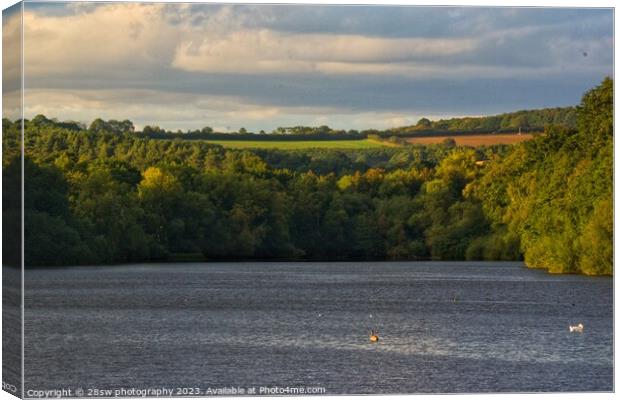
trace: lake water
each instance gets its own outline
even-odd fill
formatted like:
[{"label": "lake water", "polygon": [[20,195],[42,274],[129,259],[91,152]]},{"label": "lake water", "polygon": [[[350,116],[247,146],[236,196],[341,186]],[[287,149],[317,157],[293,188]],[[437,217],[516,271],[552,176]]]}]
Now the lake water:
[{"label": "lake water", "polygon": [[[264,263],[158,264],[26,270],[25,356],[26,390],[57,389],[201,388],[324,387],[326,394],[575,391],[613,391],[613,282],[612,278],[548,274],[543,271],[524,268],[521,263],[442,262]],[[368,341],[368,330],[377,329],[382,340],[373,344]],[[584,333],[569,333],[568,325],[582,322]]]}]

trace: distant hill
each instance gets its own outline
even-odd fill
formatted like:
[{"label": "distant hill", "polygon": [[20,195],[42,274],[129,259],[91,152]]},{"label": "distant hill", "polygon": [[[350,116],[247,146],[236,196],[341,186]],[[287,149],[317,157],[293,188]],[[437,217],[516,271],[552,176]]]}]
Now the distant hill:
[{"label": "distant hill", "polygon": [[505,133],[522,131],[526,132],[543,131],[545,127],[552,125],[561,126],[572,129],[576,128],[576,121],[577,111],[576,107],[559,107],[534,110],[524,110],[492,116],[480,117],[469,117],[445,119],[431,121],[425,118],[421,118],[416,125],[394,128],[381,133],[382,135],[389,134],[403,136],[418,136],[449,132],[458,134],[485,133]]},{"label": "distant hill", "polygon": [[576,129],[577,107],[565,107],[563,108],[550,108],[535,110],[526,110],[484,117],[469,117],[445,119],[433,121],[422,117],[416,125],[380,130],[370,129],[361,131],[333,129],[327,126],[313,127],[298,126],[292,127],[278,127],[270,133],[263,132],[253,133],[241,128],[237,133],[228,133],[216,132],[208,126],[201,129],[174,132],[155,126],[145,126],[142,131],[135,131],[133,123],[128,120],[121,121],[96,119],[89,126],[73,121],[62,122],[39,115],[26,122],[29,127],[52,127],[79,131],[86,130],[97,133],[125,134],[129,133],[153,139],[214,140],[259,141],[305,141],[360,140],[375,137],[387,138],[394,137],[457,136],[493,133],[542,132],[548,125],[560,126],[571,129]]}]

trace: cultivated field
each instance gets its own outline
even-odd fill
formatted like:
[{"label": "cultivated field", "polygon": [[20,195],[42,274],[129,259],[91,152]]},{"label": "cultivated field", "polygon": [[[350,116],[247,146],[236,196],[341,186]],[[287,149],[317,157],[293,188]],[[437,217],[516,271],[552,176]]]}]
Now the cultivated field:
[{"label": "cultivated field", "polygon": [[[400,145],[386,141],[381,141],[370,139],[364,139],[362,140],[320,140],[286,141],[250,140],[207,140],[208,143],[221,145],[227,148],[247,149],[256,148],[273,148],[288,150],[316,148],[347,149],[363,149],[383,147],[397,147]],[[450,135],[426,137],[408,138],[404,139],[411,144],[436,144],[441,143],[448,138],[452,138],[456,140],[457,145],[474,146],[501,144],[512,144],[531,139],[534,134],[486,134],[455,136],[448,136]]]},{"label": "cultivated field", "polygon": [[484,134],[474,135],[452,136],[437,136],[427,137],[407,138],[408,143],[421,144],[434,144],[441,143],[448,138],[453,138],[456,142],[457,145],[472,146],[490,145],[499,144],[515,144],[532,138],[534,134],[524,134],[519,135],[517,134]]},{"label": "cultivated field", "polygon": [[349,149],[364,149],[388,146],[391,144],[382,144],[381,142],[366,139],[362,140],[351,140],[295,141],[283,141],[235,140],[208,140],[207,143],[217,144],[229,148],[238,148],[242,149],[257,148],[299,149],[316,148]]}]

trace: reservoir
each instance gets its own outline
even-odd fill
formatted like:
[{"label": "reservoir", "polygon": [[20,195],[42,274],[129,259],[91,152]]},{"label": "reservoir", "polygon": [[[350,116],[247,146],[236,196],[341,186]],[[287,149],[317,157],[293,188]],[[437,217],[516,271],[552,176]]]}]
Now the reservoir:
[{"label": "reservoir", "polygon": [[[247,262],[243,263],[180,263],[35,269],[25,271],[25,391],[70,388],[108,390],[162,388],[194,388],[203,389],[278,387],[324,388],[326,394],[449,393],[567,391],[613,391],[613,278],[550,274],[526,268],[519,262],[298,262]],[[569,332],[569,325],[584,324],[583,333]],[[377,332],[380,340],[372,344],[369,339],[370,329]]]}]

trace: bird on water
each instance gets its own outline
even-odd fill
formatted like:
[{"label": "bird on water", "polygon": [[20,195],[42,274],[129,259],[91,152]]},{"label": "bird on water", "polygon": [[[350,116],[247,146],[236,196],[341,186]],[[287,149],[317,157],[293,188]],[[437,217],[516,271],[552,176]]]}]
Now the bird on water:
[{"label": "bird on water", "polygon": [[579,325],[569,325],[569,331],[572,332],[579,332],[579,333],[583,332],[583,329],[584,327],[582,323],[577,324]]},{"label": "bird on water", "polygon": [[378,332],[375,332],[373,329],[372,331],[371,329],[369,338],[370,342],[378,342],[379,340]]}]

